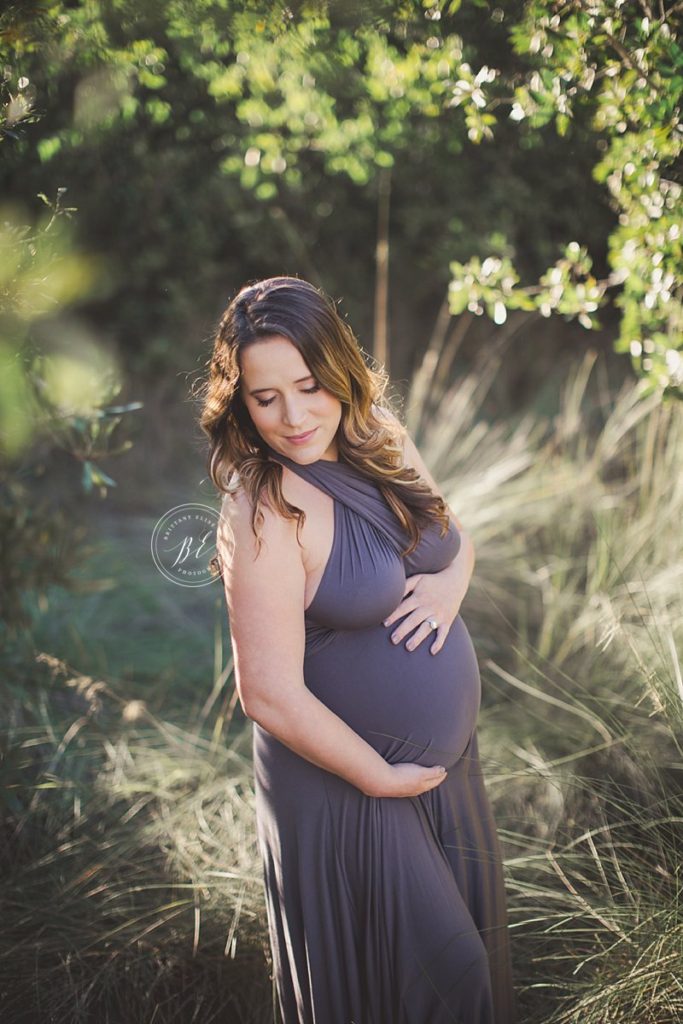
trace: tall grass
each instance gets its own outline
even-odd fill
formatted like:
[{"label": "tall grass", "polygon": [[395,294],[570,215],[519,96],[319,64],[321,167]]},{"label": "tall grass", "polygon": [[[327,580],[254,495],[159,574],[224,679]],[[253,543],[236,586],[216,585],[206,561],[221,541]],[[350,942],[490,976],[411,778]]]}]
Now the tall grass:
[{"label": "tall grass", "polygon": [[639,384],[626,384],[615,397],[602,384],[591,353],[567,377],[557,415],[550,421],[527,417],[511,428],[502,423],[489,430],[477,418],[471,395],[487,390],[486,374],[479,372],[446,395],[424,435],[423,448],[453,505],[475,537],[477,569],[463,609],[480,655],[486,697],[480,725],[484,766],[505,848],[514,956],[525,1020],[557,1024],[634,1021],[661,1024],[683,1020],[683,914],[681,910],[683,686],[681,668],[683,569],[683,408],[641,399]]},{"label": "tall grass", "polygon": [[[492,359],[431,402],[415,433],[421,449],[474,540],[478,561],[463,612],[478,652],[485,689],[479,729],[483,764],[505,852],[514,964],[524,1024],[671,1023],[683,1017],[683,934],[680,893],[683,798],[681,639],[683,464],[683,409],[640,398],[636,384],[613,394],[590,355],[568,375],[552,418],[530,413],[513,423],[486,423],[481,409],[500,368]],[[230,657],[217,630],[214,673],[190,700],[181,682],[165,708],[157,689],[151,706],[128,676],[124,684],[85,674],[46,651],[36,650],[33,663],[15,661],[2,706],[2,934],[0,958],[0,1011],[3,1021],[184,1024],[275,1021],[260,867],[254,829],[249,729],[236,704]],[[421,403],[435,391],[423,374]],[[98,614],[106,614],[107,596],[98,594]]]},{"label": "tall grass", "polygon": [[124,701],[104,682],[74,675],[60,660],[41,654],[36,668],[46,674],[38,703],[26,702],[18,723],[3,736],[6,813],[3,834],[3,924],[0,986],[3,1021],[272,1021],[272,991],[267,975],[267,950],[261,880],[255,846],[247,737],[244,730],[230,743],[217,742],[193,729],[157,719],[140,700]]}]

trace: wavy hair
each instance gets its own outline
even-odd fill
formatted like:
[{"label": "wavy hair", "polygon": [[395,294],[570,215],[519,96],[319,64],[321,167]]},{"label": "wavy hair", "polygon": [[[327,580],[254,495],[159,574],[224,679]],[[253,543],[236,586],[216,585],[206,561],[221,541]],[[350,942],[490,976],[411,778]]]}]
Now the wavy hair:
[{"label": "wavy hair", "polygon": [[[209,436],[208,473],[219,492],[230,493],[242,485],[251,503],[251,524],[260,550],[259,526],[263,523],[263,502],[287,518],[297,518],[297,541],[306,513],[286,500],[281,487],[282,464],[268,457],[268,447],[256,429],[241,396],[241,351],[267,337],[284,336],[295,345],[318,383],[340,401],[342,409],[336,440],[340,460],[351,464],[364,476],[376,482],[410,539],[403,555],[411,554],[419,542],[422,528],[433,522],[442,523],[442,536],[448,531],[449,517],[446,504],[413,469],[403,465],[403,428],[385,397],[389,377],[383,369],[373,369],[367,364],[356,337],[327,295],[304,279],[280,275],[243,286],[227,307],[219,321],[203,392],[200,427]],[[220,572],[220,559],[213,561],[214,571]]]}]

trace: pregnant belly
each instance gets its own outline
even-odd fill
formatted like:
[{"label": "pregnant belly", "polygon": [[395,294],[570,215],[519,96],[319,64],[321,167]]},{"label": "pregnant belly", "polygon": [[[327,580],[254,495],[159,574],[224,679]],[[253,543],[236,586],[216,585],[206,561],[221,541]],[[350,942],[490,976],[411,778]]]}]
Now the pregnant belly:
[{"label": "pregnant belly", "polygon": [[435,656],[430,653],[430,639],[424,640],[413,652],[405,649],[405,640],[395,646],[390,639],[392,628],[381,625],[336,633],[332,642],[305,659],[304,672],[306,686],[323,702],[380,753],[389,763],[416,762],[427,766],[438,763],[450,768],[461,758],[474,729],[480,705],[481,684],[473,643],[459,614],[452,624],[443,647]]}]

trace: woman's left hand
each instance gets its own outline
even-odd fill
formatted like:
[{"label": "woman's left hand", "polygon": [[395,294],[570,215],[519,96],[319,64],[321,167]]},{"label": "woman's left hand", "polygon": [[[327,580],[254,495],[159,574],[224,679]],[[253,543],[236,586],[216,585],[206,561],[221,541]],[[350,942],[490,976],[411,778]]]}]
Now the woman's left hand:
[{"label": "woman's left hand", "polygon": [[[451,626],[457,616],[469,582],[464,576],[462,565],[456,565],[458,558],[442,571],[431,573],[417,573],[407,578],[403,598],[395,610],[382,621],[385,626],[389,626],[398,619],[404,619],[391,635],[392,642],[399,643],[407,635],[415,631],[406,644],[407,650],[413,650],[424,640],[435,634],[435,638],[430,648],[431,654],[436,654],[442,648]],[[430,619],[438,624],[435,631],[429,623]]]}]

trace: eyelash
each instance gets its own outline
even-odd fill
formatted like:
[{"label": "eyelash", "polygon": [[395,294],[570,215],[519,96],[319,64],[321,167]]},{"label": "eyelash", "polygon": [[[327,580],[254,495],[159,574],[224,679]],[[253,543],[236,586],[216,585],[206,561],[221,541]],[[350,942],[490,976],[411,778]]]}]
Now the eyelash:
[{"label": "eyelash", "polygon": [[[257,397],[256,400],[259,406],[266,407],[270,405],[274,400],[273,398],[266,400],[262,400]],[[302,389],[304,393],[311,394],[316,392],[320,390],[321,386],[320,384],[317,384],[312,387],[308,389]]]}]

